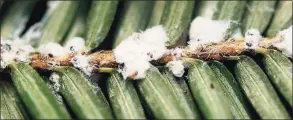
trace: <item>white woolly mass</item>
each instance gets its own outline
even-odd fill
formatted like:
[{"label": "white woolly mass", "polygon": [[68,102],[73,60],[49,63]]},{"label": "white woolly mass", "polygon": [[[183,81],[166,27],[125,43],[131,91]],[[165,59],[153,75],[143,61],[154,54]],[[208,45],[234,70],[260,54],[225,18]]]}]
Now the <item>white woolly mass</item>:
[{"label": "white woolly mass", "polygon": [[33,47],[26,41],[20,39],[16,39],[12,41],[10,40],[2,40],[1,38],[1,64],[0,68],[3,69],[7,67],[8,63],[12,61],[16,61],[28,63],[30,62],[29,54],[35,51]]},{"label": "white woolly mass", "polygon": [[250,29],[246,31],[245,36],[245,41],[244,45],[245,43],[245,48],[248,49],[254,49],[258,48],[258,45],[261,40],[263,40],[263,38],[260,33],[257,29]]},{"label": "white woolly mass", "polygon": [[39,50],[37,51],[43,54],[49,55],[50,54],[54,56],[55,57],[60,57],[65,55],[68,54],[69,51],[63,48],[60,44],[52,42],[49,43],[40,45],[37,50]]},{"label": "white woolly mass", "polygon": [[120,70],[118,70],[122,75],[124,79],[128,79],[126,78],[133,75],[137,75],[133,78],[136,79],[141,79],[145,77],[145,72],[149,69],[151,68],[151,64],[147,61],[142,59],[136,59],[138,60],[134,62],[134,59],[131,63],[131,61],[125,61],[124,63],[124,67]]},{"label": "white woolly mass", "polygon": [[49,80],[53,83],[53,87],[54,91],[58,92],[59,91],[61,86],[60,83],[60,75],[58,73],[54,72],[50,75]]},{"label": "white woolly mass", "polygon": [[227,33],[227,29],[229,29],[231,25],[231,21],[219,21],[213,20],[203,17],[197,17],[192,21],[189,33],[190,37],[190,41],[188,43],[190,48],[194,48],[198,46],[196,45],[208,44],[213,43],[217,43],[223,41],[227,36],[226,31]]},{"label": "white woolly mass", "polygon": [[121,72],[125,80],[128,76],[134,75],[132,74],[136,73],[135,79],[140,79],[145,77],[145,73],[151,66],[150,62],[148,61],[155,60],[156,60],[162,57],[167,50],[165,43],[168,39],[166,32],[161,25],[147,29],[146,31],[145,31],[141,33],[135,33],[126,39],[121,42],[114,50],[114,55],[117,63],[124,64],[124,67],[118,72]]},{"label": "white woolly mass", "polygon": [[84,55],[77,55],[73,57],[70,62],[72,63],[74,67],[79,68],[82,72],[88,76],[91,76],[93,68],[94,67],[90,64],[90,60],[89,57],[88,57]]},{"label": "white woolly mass", "polygon": [[180,59],[182,55],[183,49],[176,47],[176,48],[171,50],[171,53],[175,55],[174,61],[175,60],[179,60]]},{"label": "white woolly mass", "polygon": [[289,28],[282,31],[278,33],[277,38],[281,38],[282,40],[282,41],[274,44],[272,45],[278,48],[278,49],[282,51],[283,54],[291,58],[292,58],[292,45],[293,47],[292,42],[292,24]]},{"label": "white woolly mass", "polygon": [[85,40],[83,38],[79,37],[75,37],[66,42],[65,46],[63,47],[67,50],[73,52],[77,52],[83,50],[85,46]]},{"label": "white woolly mass", "polygon": [[174,76],[178,77],[182,77],[184,73],[184,66],[182,61],[181,60],[177,60],[175,61],[171,61],[166,64],[166,65],[173,74]]}]

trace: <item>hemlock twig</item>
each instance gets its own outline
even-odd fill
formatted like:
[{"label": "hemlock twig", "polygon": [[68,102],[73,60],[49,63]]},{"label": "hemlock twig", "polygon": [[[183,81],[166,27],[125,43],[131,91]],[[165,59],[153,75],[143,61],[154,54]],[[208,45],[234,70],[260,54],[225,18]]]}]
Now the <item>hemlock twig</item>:
[{"label": "hemlock twig", "polygon": [[[164,65],[176,58],[178,59],[185,58],[192,58],[204,60],[237,60],[239,55],[244,52],[248,52],[250,51],[245,47],[245,43],[242,39],[241,41],[236,41],[232,39],[224,42],[203,46],[199,46],[193,50],[186,46],[182,47],[182,52],[178,54],[173,52],[171,48],[160,60],[150,61],[154,65]],[[86,57],[90,58],[89,61],[94,68],[93,72],[110,72],[119,66],[116,61],[112,50],[104,50],[100,51],[86,55],[86,53],[82,52]],[[71,60],[77,53],[71,53],[65,56],[54,58],[54,57],[38,53],[33,53],[31,56],[31,66],[37,69],[52,70],[55,65],[60,66],[72,66]],[[280,41],[279,39],[265,39],[259,43],[259,48],[252,50],[258,53],[265,54],[266,49],[276,49],[272,47],[273,43]]]}]

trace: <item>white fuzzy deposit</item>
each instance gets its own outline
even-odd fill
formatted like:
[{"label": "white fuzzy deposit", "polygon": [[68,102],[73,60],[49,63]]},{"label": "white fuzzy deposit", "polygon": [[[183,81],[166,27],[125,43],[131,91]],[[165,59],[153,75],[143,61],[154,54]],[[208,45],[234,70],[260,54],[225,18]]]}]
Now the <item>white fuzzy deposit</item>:
[{"label": "white fuzzy deposit", "polygon": [[54,56],[52,57],[59,57],[64,56],[68,54],[68,51],[65,49],[59,44],[54,42],[50,42],[50,43],[40,45],[37,50],[39,50],[37,51],[43,54],[49,55],[50,54]]},{"label": "white fuzzy deposit", "polygon": [[190,48],[194,48],[198,46],[196,45],[208,44],[213,43],[217,43],[223,41],[227,36],[226,31],[227,33],[227,29],[229,29],[231,25],[231,21],[221,21],[213,20],[203,17],[197,17],[192,21],[189,33],[190,37],[190,41],[188,43]]},{"label": "white fuzzy deposit", "polygon": [[166,64],[166,68],[167,66],[170,72],[171,71],[172,72],[174,76],[178,77],[182,77],[184,73],[184,69],[183,62],[182,63],[181,58],[183,53],[184,55],[183,50],[184,49],[180,48],[176,47],[176,48],[170,50],[168,54],[171,54],[175,56],[173,57],[172,61],[171,61]]},{"label": "white fuzzy deposit", "polygon": [[75,56],[72,58],[70,62],[74,65],[73,66],[81,70],[85,75],[90,76],[92,75],[93,67],[93,66],[90,62],[90,58],[87,56],[80,53],[84,50],[85,50],[85,42],[83,38],[79,37],[75,37],[66,42],[66,43],[64,47],[65,50],[70,53],[75,53]]},{"label": "white fuzzy deposit", "polygon": [[184,69],[183,62],[181,60],[177,60],[175,61],[171,61],[166,64],[166,65],[171,72],[172,72],[174,76],[178,77],[182,77],[184,73]]},{"label": "white fuzzy deposit", "polygon": [[65,46],[64,47],[65,49],[70,51],[73,52],[78,52],[84,49],[85,45],[85,40],[83,38],[79,37],[73,37],[73,38],[66,42]]},{"label": "white fuzzy deposit", "polygon": [[172,59],[174,60],[180,60],[182,56],[183,52],[183,49],[181,48],[176,47],[175,49],[170,50],[171,54],[172,54],[176,57],[174,58]]},{"label": "white fuzzy deposit", "polygon": [[85,55],[81,54],[82,51],[85,50],[85,42],[83,38],[79,37],[75,37],[66,42],[64,49],[70,53],[75,53],[76,55],[72,58],[70,62],[72,63],[74,67],[79,68],[82,72],[88,76],[91,76],[93,68],[93,66],[90,62],[90,58]]},{"label": "white fuzzy deposit", "polygon": [[90,62],[90,61],[89,57],[88,57],[84,55],[77,55],[73,57],[70,62],[72,63],[74,67],[79,68],[82,72],[88,76],[91,76],[93,70],[93,66]]},{"label": "white fuzzy deposit", "polygon": [[283,54],[291,58],[292,58],[292,45],[293,47],[292,42],[292,24],[289,28],[282,31],[278,33],[276,37],[281,39],[281,41],[277,43],[273,44],[273,46],[278,48],[278,49],[282,51]]},{"label": "white fuzzy deposit", "polygon": [[258,48],[258,45],[261,40],[263,40],[263,38],[260,33],[257,29],[250,29],[246,31],[245,36],[245,41],[244,45],[245,43],[245,48],[248,49],[254,49]]},{"label": "white fuzzy deposit", "polygon": [[50,75],[49,80],[53,83],[53,87],[54,91],[58,92],[59,91],[61,86],[60,83],[60,75],[58,73],[54,72]]},{"label": "white fuzzy deposit", "polygon": [[48,54],[46,55],[50,54],[54,56],[55,57],[59,57],[67,55],[69,53],[75,52],[75,53],[79,52],[84,49],[85,43],[83,38],[77,37],[75,37],[66,42],[65,46],[63,47],[58,43],[52,42],[45,44],[40,45],[37,50],[39,50],[37,51],[43,54]]},{"label": "white fuzzy deposit", "polygon": [[[76,56],[73,57],[70,62],[72,63],[74,67],[78,68],[82,71],[87,75],[90,76],[93,69],[91,63],[90,65],[89,60],[85,55],[81,55],[82,50],[84,49],[85,43],[83,38],[77,37],[75,37],[66,42],[66,44],[63,48],[60,44],[52,42],[46,44],[40,45],[41,46],[37,49],[39,53],[46,55],[51,55],[54,57],[61,57],[69,54],[70,53],[75,53]],[[60,63],[51,63],[53,67],[59,64]]]},{"label": "white fuzzy deposit", "polygon": [[1,64],[0,68],[2,69],[6,68],[9,63],[9,62],[14,61],[29,63],[30,61],[29,54],[35,51],[33,47],[25,41],[20,39],[16,39],[12,41],[10,40],[5,40],[1,39]]},{"label": "white fuzzy deposit", "polygon": [[146,31],[139,33],[135,33],[131,35],[131,36],[121,42],[114,50],[114,55],[117,63],[124,64],[124,67],[118,72],[121,72],[124,78],[125,79],[130,76],[134,74],[136,74],[137,75],[133,78],[136,79],[140,79],[145,77],[145,73],[151,66],[150,62],[148,61],[155,60],[156,60],[162,57],[167,50],[165,42],[169,39],[168,38],[166,32],[161,25],[147,29]]}]

